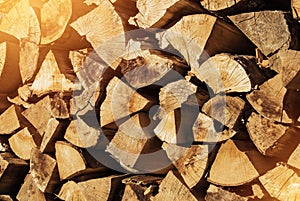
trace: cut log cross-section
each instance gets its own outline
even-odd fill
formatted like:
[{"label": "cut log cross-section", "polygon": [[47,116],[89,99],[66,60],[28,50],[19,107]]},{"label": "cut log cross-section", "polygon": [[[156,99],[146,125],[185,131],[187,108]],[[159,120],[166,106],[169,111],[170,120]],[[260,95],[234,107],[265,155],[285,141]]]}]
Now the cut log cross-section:
[{"label": "cut log cross-section", "polygon": [[107,148],[107,150],[113,157],[117,159],[122,166],[127,170],[135,172],[138,171],[145,171],[142,169],[139,170],[140,167],[135,166],[140,155],[147,153],[147,149],[150,149],[152,151],[158,150],[159,146],[155,148],[155,141],[153,138],[154,134],[147,125],[150,121],[149,117],[144,113],[138,113],[128,120],[119,126],[119,129],[113,138],[111,142]]},{"label": "cut log cross-section", "polygon": [[76,183],[74,181],[70,181],[64,184],[59,193],[58,197],[63,200],[81,200],[85,201],[94,200],[112,200],[115,195],[115,191],[116,191],[121,182],[122,176],[109,176],[109,177],[93,179]]},{"label": "cut log cross-section", "polygon": [[[148,2],[145,0],[137,0],[137,6],[139,13],[135,16],[130,18],[129,21],[130,24],[139,26],[141,28],[160,28],[165,26],[169,24],[173,18],[179,18],[181,14],[181,16],[198,12],[204,12],[204,9],[195,3],[191,1],[184,0],[158,1],[156,0]],[[179,16],[176,16],[178,10],[182,11]]]},{"label": "cut log cross-section", "polygon": [[106,98],[101,106],[100,111],[100,123],[102,127],[109,124],[119,120],[124,117],[128,116],[133,113],[142,110],[150,102],[142,96],[132,88],[127,85],[121,80],[116,77],[114,77],[109,83],[107,87],[107,94]]},{"label": "cut log cross-section", "polygon": [[37,146],[30,132],[29,132],[27,127],[15,134],[10,138],[9,139],[9,144],[13,152],[19,157],[25,160],[29,160],[30,158],[31,149],[37,147]]},{"label": "cut log cross-section", "polygon": [[55,57],[52,51],[50,51],[43,62],[41,67],[38,73],[35,78],[35,79],[30,88],[32,91],[32,93],[38,95],[36,96],[41,96],[51,92],[63,92],[70,91],[75,88],[74,87],[73,83],[62,74]]},{"label": "cut log cross-section", "polygon": [[244,184],[249,182],[260,176],[258,172],[253,165],[250,160],[244,152],[240,151],[232,140],[228,140],[225,144],[222,145],[211,168],[209,175],[208,181],[217,185],[228,186],[236,186]]},{"label": "cut log cross-section", "polygon": [[57,186],[59,182],[59,178],[57,169],[56,160],[54,159],[50,156],[46,154],[41,153],[38,149],[34,148],[36,149],[32,149],[30,161],[30,173],[33,180],[36,185],[42,192],[46,192],[51,193],[54,191]]},{"label": "cut log cross-section", "polygon": [[57,162],[59,174],[60,179],[63,180],[68,178],[74,175],[74,174],[86,169],[86,166],[85,161],[81,153],[75,148],[70,144],[65,142],[59,141],[57,141],[55,145],[55,154]]},{"label": "cut log cross-section", "polygon": [[23,184],[18,193],[16,197],[19,201],[35,201],[37,200],[42,201],[46,201],[45,195],[43,193],[37,186],[33,180],[33,179],[31,175],[32,174],[28,174],[25,179]]},{"label": "cut log cross-section", "polygon": [[[208,156],[208,146],[206,145],[193,145],[189,148],[179,147],[175,145],[164,143],[162,148],[166,150],[168,156],[175,166],[182,177],[189,188],[192,188],[198,184],[200,180],[203,176],[206,169]],[[177,151],[180,150],[182,151]]]},{"label": "cut log cross-section", "polygon": [[236,133],[235,131],[231,129],[227,129],[219,128],[216,126],[218,122],[212,118],[208,116],[201,112],[200,112],[193,126],[193,131],[194,141],[197,142],[219,142],[224,141],[234,136]]},{"label": "cut log cross-section", "polygon": [[124,28],[120,17],[115,10],[112,4],[107,0],[102,0],[97,7],[85,15],[79,18],[70,25],[82,36],[86,36],[87,39],[92,45],[95,50],[103,60],[113,68],[115,69],[118,66],[112,65],[118,60],[120,56],[124,55],[126,45],[125,41]]},{"label": "cut log cross-section", "polygon": [[249,94],[247,94],[247,99],[256,111],[264,117],[274,121],[287,123],[291,123],[293,121],[287,116],[286,112],[283,107],[284,99],[287,90],[283,85],[281,75],[279,74],[272,78],[268,80],[268,81],[261,85],[259,90],[255,90]]},{"label": "cut log cross-section", "polygon": [[284,201],[293,200],[298,200],[300,197],[300,177],[291,169],[281,164],[260,177],[259,178],[260,181],[269,194],[274,198]]},{"label": "cut log cross-section", "polygon": [[151,199],[154,201],[162,201],[167,199],[168,200],[180,201],[185,200],[194,201],[198,200],[196,198],[190,191],[177,177],[174,173],[175,172],[170,171],[167,175],[162,181],[159,187],[159,192],[156,196]]},{"label": "cut log cross-section", "polygon": [[12,105],[0,115],[0,123],[1,121],[0,128],[0,134],[12,134],[15,130],[19,129],[21,125],[20,124],[18,115],[20,114],[20,110],[16,106]]},{"label": "cut log cross-section", "polygon": [[291,44],[291,36],[285,16],[284,12],[280,11],[264,11],[258,12],[245,13],[237,15],[231,16],[229,17],[240,30],[260,49],[265,56],[267,56],[275,52],[280,49],[288,49]]},{"label": "cut log cross-section", "polygon": [[225,96],[217,95],[204,104],[202,111],[209,116],[213,118],[229,128],[233,128],[237,122],[239,116],[244,108],[245,104],[245,103],[241,98],[237,97]]},{"label": "cut log cross-section", "polygon": [[232,56],[225,54],[219,54],[212,57],[202,64],[198,70],[194,70],[192,71],[196,76],[200,80],[205,82],[209,87],[211,87],[214,93],[217,94],[221,92],[229,93],[232,92],[249,92],[251,89],[251,83],[249,78],[246,72],[243,68],[241,64],[234,60]]},{"label": "cut log cross-section", "polygon": [[290,155],[290,154],[296,147],[300,141],[300,140],[294,136],[299,132],[296,128],[290,128],[286,126],[275,123],[253,112],[250,117],[246,126],[252,140],[260,152],[265,155],[269,156],[278,157],[284,159]]}]

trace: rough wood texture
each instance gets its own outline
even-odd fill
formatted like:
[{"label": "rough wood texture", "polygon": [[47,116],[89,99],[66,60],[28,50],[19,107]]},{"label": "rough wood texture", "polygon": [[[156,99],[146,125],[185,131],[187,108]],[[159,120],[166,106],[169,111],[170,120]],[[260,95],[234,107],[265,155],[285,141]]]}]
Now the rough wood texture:
[{"label": "rough wood texture", "polygon": [[248,199],[244,197],[242,197],[236,194],[222,189],[222,188],[215,186],[211,184],[208,189],[207,191],[207,195],[205,196],[205,200],[208,201],[213,201],[217,200],[224,201],[247,201]]},{"label": "rough wood texture", "polygon": [[190,189],[197,185],[203,176],[207,166],[208,154],[208,146],[206,145],[193,145],[189,148],[179,147],[180,146],[164,143],[163,145],[163,149],[165,149],[169,158],[177,169],[179,173],[182,177],[186,184]]},{"label": "rough wood texture", "polygon": [[0,25],[0,31],[7,33],[14,36],[15,37],[20,40],[24,39],[33,42],[37,44],[40,42],[41,34],[38,19],[33,9],[33,8],[30,7],[29,0],[21,0],[15,5],[14,6],[3,19]]},{"label": "rough wood texture", "polygon": [[229,17],[240,30],[260,49],[265,56],[267,56],[275,52],[280,49],[285,49],[289,48],[291,41],[291,37],[285,16],[284,12],[278,11],[263,11],[259,12],[245,13]]},{"label": "rough wood texture", "polygon": [[123,81],[116,77],[114,77],[109,83],[107,87],[107,91],[106,98],[102,104],[100,110],[100,124],[102,127],[109,124],[117,121],[124,117],[128,116],[133,113],[141,110],[150,102],[142,96],[132,88],[123,82]]},{"label": "rough wood texture", "polygon": [[223,144],[218,152],[218,153],[209,173],[208,181],[212,183],[217,185],[228,186],[236,186],[244,184],[249,182],[260,176],[259,174],[246,154],[238,149],[234,141],[229,140]]},{"label": "rough wood texture", "polygon": [[116,62],[119,57],[124,54],[124,50],[126,46],[125,41],[124,29],[122,23],[122,21],[120,17],[114,9],[113,5],[107,0],[102,0],[97,7],[85,15],[79,18],[74,22],[70,25],[82,36],[86,36],[87,40],[91,43],[94,49],[105,62],[113,67],[115,67],[111,65]]},{"label": "rough wood texture", "polygon": [[234,92],[249,92],[251,89],[251,83],[249,78],[247,74],[242,65],[235,61],[233,57],[227,54],[219,54],[210,58],[205,62],[201,65],[199,69],[192,71],[196,76],[200,80],[205,82],[213,91],[216,94],[223,92],[227,93]]},{"label": "rough wood texture", "polygon": [[157,201],[162,201],[167,199],[177,201],[187,200],[191,201],[195,201],[197,200],[196,198],[184,184],[178,179],[174,173],[175,172],[170,171],[162,181],[160,185],[159,186],[159,193],[154,197],[150,200]]},{"label": "rough wood texture", "polygon": [[283,86],[289,89],[293,89],[295,90],[299,88],[299,79],[295,79],[296,75],[300,69],[299,64],[300,53],[299,55],[298,51],[292,50],[280,50],[279,52],[270,59],[271,64],[270,67],[281,75]]},{"label": "rough wood texture", "polygon": [[41,153],[38,149],[34,148],[36,149],[32,149],[31,153],[30,162],[30,172],[32,179],[37,187],[43,192],[53,193],[59,182],[58,172],[57,169],[56,160],[54,159],[50,156],[46,154]]},{"label": "rough wood texture", "polygon": [[183,79],[174,82],[172,82],[161,88],[159,95],[160,107],[158,116],[160,117],[158,118],[163,118],[164,115],[174,111],[175,109],[180,108],[181,108],[181,105],[188,101],[188,98],[192,97],[196,100],[196,96],[197,86]]},{"label": "rough wood texture", "polygon": [[57,162],[59,174],[60,179],[63,180],[69,178],[76,173],[86,169],[86,165],[83,157],[81,153],[75,148],[70,144],[61,141],[57,141],[55,144],[55,154]]},{"label": "rough wood texture", "polygon": [[31,149],[37,147],[33,137],[29,131],[27,127],[23,129],[9,138],[9,144],[13,152],[20,158],[25,160],[29,160],[30,158]]},{"label": "rough wood texture", "polygon": [[33,180],[30,174],[28,174],[25,179],[23,184],[16,197],[18,201],[34,201],[38,200],[41,201],[46,201],[46,199],[44,195],[37,186]]},{"label": "rough wood texture", "polygon": [[24,83],[28,81],[33,78],[34,74],[37,69],[38,60],[39,56],[39,46],[36,44],[32,42],[28,41],[21,41],[20,47],[20,55],[19,64],[22,81]]},{"label": "rough wood texture", "polygon": [[60,38],[65,30],[66,27],[71,17],[72,11],[72,1],[70,0],[61,0],[57,1],[51,0],[50,1],[44,2],[42,0],[42,4],[40,9],[41,23],[40,22],[41,28],[41,44],[48,44]]},{"label": "rough wood texture", "polygon": [[218,125],[220,125],[220,123],[208,116],[201,112],[200,112],[192,128],[193,130],[194,141],[197,142],[219,142],[224,141],[233,137],[236,133],[234,130],[230,129],[224,129],[222,125],[219,129]]},{"label": "rough wood texture", "polygon": [[264,117],[274,121],[282,122],[287,123],[291,123],[291,119],[287,116],[286,112],[283,107],[284,99],[285,95],[287,91],[285,87],[283,87],[283,85],[281,75],[276,75],[274,78],[270,79],[259,87],[259,90],[255,90],[251,93],[247,95],[247,99],[255,110]]},{"label": "rough wood texture", "polygon": [[154,134],[151,127],[147,126],[150,122],[150,120],[147,115],[148,114],[142,113],[138,113],[122,124],[120,125],[118,130],[106,150],[120,163],[122,167],[129,171],[136,172],[140,171],[143,172],[143,169],[138,169],[141,167],[136,166],[137,161],[140,156],[141,155],[151,151],[152,152],[158,149],[158,146],[155,147],[155,139],[153,138]]},{"label": "rough wood texture", "polygon": [[299,157],[300,151],[300,145],[298,145],[296,149],[293,152],[289,158],[287,164],[296,168],[300,170],[300,161]]},{"label": "rough wood texture", "polygon": [[86,148],[94,146],[97,144],[101,131],[98,129],[94,128],[90,126],[79,117],[76,119],[71,121],[65,133],[64,138],[69,142],[76,146],[83,148]]},{"label": "rough wood texture", "polygon": [[270,156],[279,157],[285,152],[289,152],[290,149],[295,146],[294,144],[298,142],[297,138],[292,137],[292,129],[285,126],[279,124],[275,124],[275,123],[253,112],[248,120],[247,129],[253,142],[262,154]]},{"label": "rough wood texture", "polygon": [[[51,114],[51,101],[49,96],[47,96],[23,112],[22,113],[22,114],[37,130],[42,137],[43,135],[46,130],[48,122],[52,115]],[[43,114],[42,116],[39,114]]]},{"label": "rough wood texture", "polygon": [[267,191],[272,197],[282,201],[295,200],[299,199],[300,195],[299,186],[300,179],[298,175],[291,169],[281,164],[260,177],[259,178],[260,181],[264,187]]},{"label": "rough wood texture", "polygon": [[116,189],[121,182],[122,177],[118,176],[110,176],[108,177],[88,180],[83,182],[76,183],[72,181],[70,181],[64,184],[61,189],[58,196],[60,199],[68,201],[70,200],[79,201],[100,200],[110,200],[114,197],[114,193]]},{"label": "rough wood texture", "polygon": [[[160,45],[164,48],[170,44],[183,55],[186,60],[193,70],[193,69],[197,70],[199,67],[199,61],[200,57],[204,50],[204,48],[216,22],[216,17],[204,14],[193,15],[185,16],[173,26],[164,32],[157,36],[160,41]],[[193,24],[197,24],[197,26],[193,26]],[[190,40],[191,37],[194,40]]]},{"label": "rough wood texture", "polygon": [[153,194],[158,188],[159,183],[161,182],[161,178],[159,177],[150,176],[142,175],[137,175],[122,180],[122,183],[126,184],[126,185],[122,199],[122,201],[132,201],[145,200],[150,200],[153,195]]},{"label": "rough wood texture", "polygon": [[51,92],[62,92],[71,91],[74,87],[73,83],[62,74],[60,69],[59,68],[56,58],[53,53],[54,52],[50,51],[43,62],[39,71],[35,78],[35,79],[30,88],[32,91],[32,93],[38,95],[36,96],[41,96],[47,94]]},{"label": "rough wood texture", "polygon": [[217,95],[204,104],[202,111],[209,116],[215,119],[224,125],[230,128],[233,128],[237,121],[239,116],[244,108],[245,104],[245,102],[241,99],[237,97],[236,97]]},{"label": "rough wood texture", "polygon": [[175,0],[167,1],[169,0],[159,1],[155,0],[155,1],[137,0],[137,8],[139,12],[136,16],[129,18],[129,24],[136,25],[142,28],[150,28],[148,27],[156,28],[160,28],[165,26],[169,24],[176,14],[178,10],[184,11],[179,14],[182,16],[193,13],[204,11],[199,5],[192,1],[184,0]]},{"label": "rough wood texture", "polygon": [[0,115],[0,123],[1,121],[0,128],[0,134],[13,134],[14,131],[20,128],[19,118],[18,116],[18,112],[20,115],[20,111],[16,106],[12,105]]},{"label": "rough wood texture", "polygon": [[169,58],[154,54],[151,54],[149,50],[145,50],[143,51],[133,52],[127,55],[123,55],[123,60],[120,64],[121,71],[125,78],[128,83],[133,87],[137,89],[148,86],[160,80],[169,72],[175,67],[175,62],[170,59]]}]

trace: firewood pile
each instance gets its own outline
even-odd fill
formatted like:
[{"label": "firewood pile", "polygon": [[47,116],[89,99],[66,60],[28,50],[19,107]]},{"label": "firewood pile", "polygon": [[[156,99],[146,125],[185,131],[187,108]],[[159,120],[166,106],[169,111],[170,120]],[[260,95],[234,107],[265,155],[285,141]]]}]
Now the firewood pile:
[{"label": "firewood pile", "polygon": [[104,201],[108,200],[133,201],[164,201],[168,200],[189,201],[196,200],[249,201],[253,200],[276,201],[300,201],[300,23],[300,1],[236,0],[163,0],[2,0],[0,4],[0,200],[39,201],[65,200],[70,201]]}]

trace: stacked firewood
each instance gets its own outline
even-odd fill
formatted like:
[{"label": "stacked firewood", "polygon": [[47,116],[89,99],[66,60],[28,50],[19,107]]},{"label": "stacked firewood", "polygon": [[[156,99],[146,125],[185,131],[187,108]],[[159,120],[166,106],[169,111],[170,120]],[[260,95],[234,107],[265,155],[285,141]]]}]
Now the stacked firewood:
[{"label": "stacked firewood", "polygon": [[163,1],[151,0],[0,0],[0,200],[38,201],[49,200],[97,201],[112,200],[153,200],[157,201],[172,200],[189,201],[194,200],[223,201],[266,200],[295,201],[300,199],[300,85],[300,1],[236,0],[169,0]]}]

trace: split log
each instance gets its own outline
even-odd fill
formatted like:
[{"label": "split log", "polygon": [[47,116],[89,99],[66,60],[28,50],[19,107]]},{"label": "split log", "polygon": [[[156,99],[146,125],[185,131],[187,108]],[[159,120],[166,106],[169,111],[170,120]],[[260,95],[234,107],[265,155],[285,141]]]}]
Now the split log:
[{"label": "split log", "polygon": [[238,186],[250,182],[259,176],[258,172],[250,160],[244,152],[239,150],[235,144],[235,142],[229,139],[226,143],[222,144],[221,148],[219,149],[218,153],[209,173],[208,181],[212,183],[217,185],[228,186]]},{"label": "split log", "polygon": [[145,171],[147,170],[141,169],[136,165],[138,158],[145,154],[156,151],[160,148],[160,144],[153,138],[154,134],[151,130],[151,125],[148,126],[149,122],[151,124],[150,120],[147,114],[143,113],[138,113],[125,122],[119,126],[119,129],[115,135],[106,150],[113,156],[111,157],[115,158],[122,167],[131,172]]},{"label": "split log", "polygon": [[11,1],[9,0],[5,0],[1,2],[0,7],[1,7],[0,12],[7,13],[13,8],[15,4],[19,2],[21,0],[15,0]]},{"label": "split log", "polygon": [[37,148],[33,148],[31,152],[30,163],[30,172],[32,179],[37,187],[44,193],[46,192],[49,193],[53,193],[59,182],[58,170],[57,169],[56,160],[54,159],[50,156],[46,154],[41,153]]},{"label": "split log", "polygon": [[100,110],[100,122],[101,128],[109,124],[119,120],[122,118],[126,117],[133,113],[141,110],[146,107],[149,103],[149,101],[121,80],[116,77],[114,77],[109,83],[107,87],[107,91],[106,98],[102,104]]},{"label": "split log", "polygon": [[41,36],[41,33],[38,19],[33,9],[33,8],[30,7],[29,0],[20,0],[7,14],[3,19],[0,25],[0,31],[7,33],[14,36],[15,37],[20,40],[27,40],[32,42],[36,44],[39,44]]},{"label": "split log", "polygon": [[142,175],[139,175],[128,178],[122,180],[122,183],[126,184],[122,198],[122,201],[131,201],[148,200],[152,197],[154,192],[158,189],[158,185],[161,181],[161,177],[148,176]]},{"label": "split log", "polygon": [[[197,86],[183,79],[174,82],[172,82],[161,88],[160,92],[159,93],[160,106],[158,116],[161,119],[164,115],[174,111],[176,109],[181,107],[188,99],[192,97],[192,98],[196,99],[196,96]],[[197,100],[194,101],[197,102]]]},{"label": "split log", "polygon": [[236,133],[234,130],[230,129],[224,129],[223,130],[222,125],[220,129],[219,126],[221,123],[208,116],[201,112],[200,112],[192,128],[193,130],[194,141],[197,142],[219,142],[224,141],[233,137]]},{"label": "split log", "polygon": [[75,147],[68,143],[60,141],[55,142],[55,154],[57,162],[59,174],[60,179],[62,180],[67,179],[71,177],[75,174],[81,171],[86,169],[86,166],[85,161],[82,155]]},{"label": "split log", "polygon": [[18,192],[18,188],[21,184],[20,181],[22,181],[28,172],[28,163],[22,159],[20,159],[12,155],[12,154],[8,152],[6,153],[0,153],[0,193],[3,194],[12,194],[16,193],[17,190]]},{"label": "split log", "polygon": [[88,148],[96,145],[101,134],[101,130],[94,128],[90,126],[79,117],[75,118],[77,119],[72,120],[67,129],[65,133],[64,138],[69,142],[78,147],[84,148]]},{"label": "split log", "polygon": [[224,201],[247,201],[248,199],[249,198],[242,197],[236,194],[222,189],[222,188],[212,185],[210,185],[207,191],[207,195],[205,196],[205,200],[208,201],[213,201],[217,200]]},{"label": "split log", "polygon": [[33,180],[33,179],[30,174],[28,174],[25,179],[23,184],[16,197],[18,201],[35,201],[37,200],[42,201],[46,201],[46,199],[44,195],[37,186]]},{"label": "split log", "polygon": [[270,58],[270,68],[274,70],[280,74],[282,80],[283,86],[289,89],[293,89],[295,90],[299,89],[299,81],[295,80],[295,78],[298,73],[300,69],[299,64],[300,66],[299,58],[300,60],[300,54],[298,51],[292,50],[280,50],[277,54]]},{"label": "split log", "polygon": [[229,128],[233,128],[237,122],[240,115],[243,109],[244,109],[245,103],[241,98],[237,97],[225,96],[217,95],[204,104],[202,108],[202,111],[209,116],[218,121]]},{"label": "split log", "polygon": [[160,185],[159,186],[159,193],[150,200],[157,201],[170,200],[179,201],[183,200],[196,201],[197,199],[190,191],[178,178],[174,173],[175,172],[170,171],[162,181]]},{"label": "split log", "polygon": [[192,145],[188,148],[182,147],[175,145],[164,143],[162,147],[166,151],[168,156],[175,166],[182,177],[186,184],[190,189],[197,185],[202,177],[203,177],[207,166],[208,156],[208,146],[206,145]]},{"label": "split log", "polygon": [[291,3],[293,18],[297,20],[299,20],[300,10],[300,4],[299,0],[292,0]]},{"label": "split log", "polygon": [[216,94],[223,92],[227,93],[234,92],[249,92],[251,89],[251,83],[249,78],[246,72],[243,67],[239,62],[235,61],[233,57],[227,54],[219,54],[210,58],[205,62],[201,65],[199,69],[193,69],[192,71],[196,76],[200,80],[206,83],[213,91]]},{"label": "split log", "polygon": [[300,145],[297,146],[297,147],[290,156],[288,160],[287,164],[296,168],[300,170],[300,162],[299,158],[300,150]]},{"label": "split log", "polygon": [[77,201],[101,200],[113,200],[113,198],[117,189],[121,182],[122,176],[110,176],[108,177],[93,179],[77,183],[70,181],[64,184],[61,189],[58,195],[59,198],[63,200],[70,201],[72,200]]},{"label": "split log", "polygon": [[288,22],[285,16],[285,13],[281,11],[263,11],[257,12],[245,13],[237,15],[231,16],[229,17],[240,30],[260,49],[265,56],[268,56],[274,53],[280,49],[288,49],[291,45],[291,39],[292,37],[289,31]]},{"label": "split log", "polygon": [[35,94],[39,97],[52,92],[68,92],[74,89],[74,85],[71,81],[66,78],[64,74],[62,74],[60,69],[59,68],[57,61],[52,51],[50,51],[43,62],[39,71],[35,78],[35,79],[30,88],[31,89],[33,94]]},{"label": "split log", "polygon": [[133,52],[123,56],[122,59],[123,59],[119,66],[124,77],[129,84],[133,87],[137,89],[145,87],[157,82],[162,85],[163,85],[164,80],[162,80],[168,73],[174,69],[179,71],[179,72],[185,69],[177,69],[181,67],[176,67],[176,63],[172,59],[165,56],[152,53],[148,50],[143,50],[141,51]]},{"label": "split log", "polygon": [[23,129],[9,138],[9,143],[10,147],[15,154],[20,158],[25,160],[29,160],[30,158],[31,149],[37,147],[37,146],[30,132],[29,132],[27,127]]},{"label": "split log", "polygon": [[[167,30],[161,33],[158,33],[156,37],[160,43],[160,47],[164,49],[169,45],[170,45],[180,52],[194,71],[197,71],[201,63],[211,55],[214,55],[219,53],[226,52],[235,54],[239,53],[244,54],[250,53],[253,46],[245,36],[233,26],[213,16],[204,14],[193,15],[185,16],[173,26]],[[243,47],[250,47],[246,49],[244,48],[240,48]],[[194,26],[195,23],[198,26]],[[220,41],[217,43],[214,41]],[[193,40],[189,39],[193,38]]]},{"label": "split log", "polygon": [[52,117],[51,112],[51,101],[49,96],[47,96],[23,112],[22,113],[22,114],[37,130],[42,137],[43,135],[46,130],[49,119]]},{"label": "split log", "polygon": [[[199,5],[192,1],[184,0],[160,1],[154,1],[148,2],[144,0],[137,0],[137,8],[140,12],[135,16],[130,18],[128,22],[132,25],[135,25],[141,28],[162,28],[167,26],[173,23],[177,20],[181,18],[182,16],[195,13],[204,12],[204,9],[199,6]],[[177,11],[181,11],[180,13]]]},{"label": "split log", "polygon": [[[213,16],[202,14],[193,15],[185,16],[173,26],[164,32],[160,33],[157,37],[161,44],[162,49],[166,47],[170,44],[183,55],[186,60],[193,70],[199,68],[199,61],[200,57],[203,52],[208,39],[215,25],[217,18]],[[191,37],[195,40],[190,40]],[[199,26],[192,26],[196,24]]]},{"label": "split log", "polygon": [[[40,22],[41,30],[41,44],[49,44],[54,41],[60,38],[64,32],[66,27],[67,26],[72,14],[72,1],[70,0],[61,0],[57,1],[50,0],[50,1],[45,2],[40,0],[41,4],[40,11],[40,16],[41,24]],[[31,5],[35,7],[37,6]]]},{"label": "split log", "polygon": [[295,200],[299,199],[300,195],[300,178],[293,170],[289,168],[284,165],[281,164],[276,167],[260,177],[259,178],[260,181],[264,187],[271,196],[272,197],[282,201]]},{"label": "split log", "polygon": [[86,36],[87,39],[91,44],[94,49],[103,60],[109,65],[114,68],[117,67],[111,64],[115,63],[118,58],[124,54],[124,50],[126,46],[125,40],[124,29],[121,18],[114,9],[113,5],[107,0],[102,0],[97,7],[85,15],[79,18],[75,21],[71,23],[71,27],[72,27],[82,36]]},{"label": "split log", "polygon": [[55,149],[55,142],[61,137],[62,137],[67,125],[67,122],[61,122],[57,120],[54,118],[50,118],[48,121],[45,131],[43,135],[42,141],[40,147],[41,152],[46,153],[53,153]]},{"label": "split log", "polygon": [[296,147],[300,141],[300,138],[294,136],[299,132],[296,128],[291,128],[279,124],[275,124],[275,123],[255,113],[252,113],[248,120],[248,122],[246,126],[251,138],[255,145],[261,153],[268,156],[279,157],[285,160]]},{"label": "split log", "polygon": [[179,122],[179,120],[175,117],[178,116],[178,110],[175,111],[172,111],[164,115],[163,117],[157,126],[154,130],[154,131],[156,135],[161,141],[174,144],[178,144],[177,135],[177,130]]},{"label": "split log", "polygon": [[206,0],[202,0],[204,1],[200,1],[201,5],[206,9],[212,12],[216,12],[217,14],[224,15],[232,15],[232,14],[252,11],[260,8],[264,6],[265,2],[261,0],[256,1],[250,0],[234,0],[220,1],[216,0],[212,1]]},{"label": "split log", "polygon": [[1,121],[0,128],[0,134],[13,134],[13,132],[20,128],[21,124],[20,126],[19,118],[21,112],[20,108],[17,107],[13,105],[12,105],[0,115],[0,123]]},{"label": "split log", "polygon": [[270,79],[259,87],[259,90],[255,90],[249,94],[247,94],[247,99],[255,110],[261,115],[268,119],[279,122],[287,123],[291,123],[292,121],[291,120],[286,113],[284,109],[284,98],[287,91],[285,87],[283,85],[281,75],[276,75],[275,77]]},{"label": "split log", "polygon": [[23,83],[25,83],[31,79],[32,79],[38,67],[39,51],[39,46],[36,44],[32,42],[28,41],[21,41],[20,44],[20,57],[19,61],[20,73],[22,80]]}]

